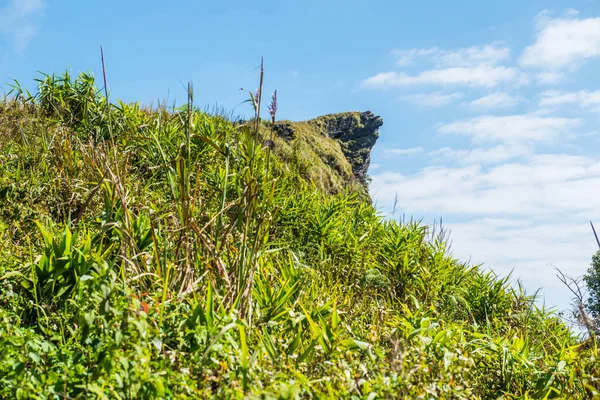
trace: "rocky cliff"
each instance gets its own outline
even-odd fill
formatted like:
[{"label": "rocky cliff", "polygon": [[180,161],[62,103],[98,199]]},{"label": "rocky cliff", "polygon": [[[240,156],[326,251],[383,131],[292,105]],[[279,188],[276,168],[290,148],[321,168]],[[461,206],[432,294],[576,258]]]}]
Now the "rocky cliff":
[{"label": "rocky cliff", "polygon": [[378,130],[383,124],[382,118],[369,111],[360,113],[356,112],[352,113],[334,114],[323,116],[311,121],[325,131],[328,136],[338,141],[345,156],[351,165],[354,176],[365,186],[368,182],[368,170],[370,163],[370,153],[379,136]]},{"label": "rocky cliff", "polygon": [[[304,164],[305,172],[310,178],[320,180],[324,187],[332,191],[336,191],[343,187],[357,183],[368,188],[368,173],[371,151],[379,136],[378,130],[383,124],[382,118],[369,111],[363,112],[350,112],[324,115],[311,120],[299,122],[284,121],[278,122],[274,125],[274,129],[282,143],[279,147],[285,158],[289,159],[290,150],[294,155],[295,161]],[[324,164],[334,171],[332,173],[324,172],[319,164]]]}]

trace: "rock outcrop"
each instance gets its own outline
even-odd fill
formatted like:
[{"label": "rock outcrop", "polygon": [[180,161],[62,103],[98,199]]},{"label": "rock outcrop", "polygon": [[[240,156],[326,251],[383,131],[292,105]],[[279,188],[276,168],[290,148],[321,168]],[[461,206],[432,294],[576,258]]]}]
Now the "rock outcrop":
[{"label": "rock outcrop", "polygon": [[287,121],[282,121],[275,124],[275,131],[280,138],[290,141],[307,131],[307,127],[316,134],[330,138],[339,143],[340,149],[351,168],[354,177],[363,187],[368,187],[368,173],[371,151],[379,136],[378,130],[383,124],[382,118],[369,111],[363,112],[350,112],[324,115],[317,118],[299,123]]},{"label": "rock outcrop", "polygon": [[328,136],[340,142],[342,150],[345,156],[351,165],[353,173],[357,180],[364,185],[368,185],[368,171],[370,164],[370,154],[379,136],[378,130],[383,124],[382,118],[369,111],[358,113],[359,112],[326,115],[313,120],[316,125],[322,124]]}]

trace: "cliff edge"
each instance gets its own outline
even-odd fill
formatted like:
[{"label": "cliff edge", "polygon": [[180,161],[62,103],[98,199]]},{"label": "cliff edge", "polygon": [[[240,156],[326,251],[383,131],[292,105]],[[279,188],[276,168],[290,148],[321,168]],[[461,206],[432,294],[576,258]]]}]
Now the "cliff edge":
[{"label": "cliff edge", "polygon": [[324,115],[310,120],[298,122],[286,121],[275,122],[274,129],[278,138],[277,152],[285,160],[299,167],[301,173],[310,180],[314,180],[325,189],[331,192],[336,192],[345,187],[360,185],[364,188],[368,189],[369,178],[368,173],[371,151],[379,136],[379,129],[383,124],[382,118],[369,111],[363,112],[348,112]]}]

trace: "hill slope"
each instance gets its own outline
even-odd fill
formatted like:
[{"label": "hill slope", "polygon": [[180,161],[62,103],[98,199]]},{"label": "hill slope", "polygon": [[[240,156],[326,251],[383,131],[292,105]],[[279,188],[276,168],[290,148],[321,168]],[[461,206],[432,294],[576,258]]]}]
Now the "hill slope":
[{"label": "hill slope", "polygon": [[144,109],[135,104],[107,104],[87,74],[74,80],[67,76],[46,76],[33,98],[17,90],[15,99],[0,102],[0,397],[7,398],[469,398],[589,398],[600,389],[597,349],[591,340],[582,346],[557,316],[536,308],[531,297],[509,287],[508,282],[450,257],[443,234],[423,225],[383,220],[364,195],[369,155],[380,119],[368,113],[331,115],[299,123],[249,121],[239,125],[185,106],[178,110]]}]

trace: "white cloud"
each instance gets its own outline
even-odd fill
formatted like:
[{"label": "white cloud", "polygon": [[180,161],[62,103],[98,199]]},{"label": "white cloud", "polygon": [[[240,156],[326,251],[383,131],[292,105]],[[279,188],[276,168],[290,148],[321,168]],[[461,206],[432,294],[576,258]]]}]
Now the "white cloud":
[{"label": "white cloud", "polygon": [[438,160],[449,160],[456,163],[465,164],[495,164],[512,159],[519,158],[533,154],[533,147],[525,145],[498,145],[491,148],[476,148],[468,150],[459,150],[448,147],[446,147],[427,153],[432,157]]},{"label": "white cloud", "polygon": [[576,14],[572,12],[561,18],[550,18],[547,11],[538,15],[536,41],[525,49],[520,59],[521,66],[534,67],[549,70],[557,70],[565,68],[575,68],[588,59],[600,56],[600,18],[576,18]]},{"label": "white cloud", "polygon": [[446,66],[460,66],[469,67],[481,65],[495,65],[506,60],[510,59],[510,49],[506,47],[488,46],[477,46],[459,49],[455,51],[450,51],[442,53],[439,58],[439,64]]},{"label": "white cloud", "polygon": [[590,91],[584,90],[576,92],[568,92],[552,90],[542,92],[539,103],[540,107],[553,107],[567,105],[576,105],[587,108],[593,111],[600,111],[600,90],[596,91]]},{"label": "white cloud", "polygon": [[538,217],[542,216],[567,215],[572,219],[582,215],[600,217],[600,204],[597,200],[597,189],[600,185],[600,160],[586,157],[564,154],[531,156],[528,160],[486,168],[479,164],[474,164],[458,167],[430,166],[416,173],[407,175],[388,171],[373,175],[372,192],[377,200],[388,203],[398,196],[400,206],[418,215],[429,213],[448,215],[504,216]]},{"label": "white cloud", "polygon": [[499,92],[495,93],[491,93],[485,96],[479,98],[471,102],[470,105],[475,108],[480,109],[492,109],[507,108],[515,106],[519,102],[518,99],[504,92]]},{"label": "white cloud", "polygon": [[578,119],[547,116],[541,116],[533,114],[498,116],[487,115],[441,125],[437,128],[440,133],[470,136],[475,143],[488,142],[503,142],[512,144],[533,142],[552,141],[563,135],[570,133],[571,129],[580,125],[582,121]]},{"label": "white cloud", "polygon": [[38,29],[35,19],[44,8],[44,0],[10,0],[9,4],[5,7],[0,9],[0,33],[6,36],[12,44],[16,51],[20,52],[24,50],[31,40],[36,36]]},{"label": "white cloud", "polygon": [[399,50],[394,50],[392,53],[398,58],[396,63],[400,66],[408,66],[414,63],[417,59],[422,58],[429,57],[439,53],[440,49],[436,47],[434,47],[427,49],[421,49]]},{"label": "white cloud", "polygon": [[386,154],[403,155],[411,155],[421,153],[425,150],[421,147],[415,147],[413,148],[387,148],[382,151]]},{"label": "white cloud", "polygon": [[506,219],[484,217],[471,220],[467,222],[445,224],[451,230],[452,248],[454,255],[462,259],[470,259],[474,264],[485,263],[484,267],[490,268],[504,276],[513,271],[513,280],[518,278],[522,280],[531,293],[542,287],[541,300],[552,306],[557,306],[562,310],[570,307],[570,292],[556,278],[553,265],[572,276],[578,276],[584,273],[589,265],[591,257],[595,249],[588,222],[585,218],[573,219],[569,221],[552,220],[535,222],[528,218]]},{"label": "white cloud", "polygon": [[565,74],[560,72],[552,71],[543,71],[536,74],[536,79],[538,83],[543,84],[555,84],[563,82],[565,79]]},{"label": "white cloud", "polygon": [[421,107],[442,107],[462,98],[464,95],[461,93],[447,93],[435,92],[433,93],[421,94],[417,94],[401,96],[399,100],[403,100],[411,102]]},{"label": "white cloud", "polygon": [[402,67],[419,64],[421,71],[414,74],[398,71],[383,72],[366,79],[362,83],[364,87],[383,89],[416,85],[464,85],[472,87],[495,87],[501,84],[513,84],[520,85],[529,83],[527,76],[516,68],[500,65],[510,59],[510,48],[494,43],[490,45],[469,47],[452,50],[443,50],[437,47],[403,50],[396,50],[392,53],[397,57],[397,64]]},{"label": "white cloud", "polygon": [[[574,254],[576,258],[583,258],[582,262],[578,269],[583,272],[592,253],[584,250],[591,248],[579,239],[583,236],[589,236],[589,224],[583,219],[576,222],[570,222],[535,223],[528,219],[519,218],[513,219],[483,217],[472,220],[467,223],[452,223],[452,229],[454,240],[454,249],[467,256],[475,256],[475,262],[485,262],[490,265],[487,260],[502,260],[501,264],[526,263],[535,268],[519,269],[530,278],[536,276],[539,270],[546,269],[547,263],[552,262],[557,266],[570,263]],[[470,246],[471,240],[476,238],[479,246]],[[553,246],[548,246],[548,242],[557,243]]]},{"label": "white cloud", "polygon": [[506,47],[502,47],[494,43],[493,45],[475,46],[453,50],[443,50],[436,47],[422,49],[396,50],[392,53],[398,57],[397,64],[401,66],[407,66],[415,63],[420,60],[434,64],[439,67],[471,67],[483,65],[495,65],[506,60],[510,59],[510,49]]},{"label": "white cloud", "polygon": [[473,87],[485,87],[489,88],[497,86],[504,83],[523,84],[529,83],[527,77],[515,68],[500,66],[481,65],[474,67],[455,67],[439,69],[425,70],[415,75],[411,75],[401,72],[390,72],[380,73],[367,79],[362,83],[365,88],[385,89],[418,85],[465,85]]}]

